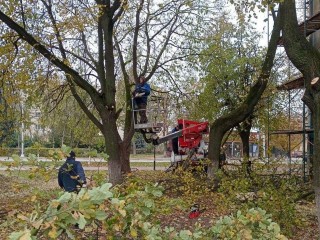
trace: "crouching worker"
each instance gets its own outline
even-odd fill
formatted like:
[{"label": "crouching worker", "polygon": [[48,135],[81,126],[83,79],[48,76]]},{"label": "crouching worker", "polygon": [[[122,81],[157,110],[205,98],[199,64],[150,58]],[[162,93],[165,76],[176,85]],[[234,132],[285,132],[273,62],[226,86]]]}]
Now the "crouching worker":
[{"label": "crouching worker", "polygon": [[86,179],[83,167],[82,166],[81,162],[75,160],[75,152],[71,151],[65,162],[60,168],[58,174],[58,183],[61,188],[68,192],[73,192],[77,193],[80,191],[81,187],[85,187],[86,185]]},{"label": "crouching worker", "polygon": [[[144,76],[140,76],[139,78],[139,82],[140,83],[136,84],[134,92],[132,94],[134,98],[135,107],[138,109],[140,117],[140,123],[147,123],[148,121],[146,114],[146,109],[147,105],[148,97],[149,96],[151,91],[150,86],[146,81],[145,77]],[[136,113],[135,115],[135,121],[137,120]]]}]

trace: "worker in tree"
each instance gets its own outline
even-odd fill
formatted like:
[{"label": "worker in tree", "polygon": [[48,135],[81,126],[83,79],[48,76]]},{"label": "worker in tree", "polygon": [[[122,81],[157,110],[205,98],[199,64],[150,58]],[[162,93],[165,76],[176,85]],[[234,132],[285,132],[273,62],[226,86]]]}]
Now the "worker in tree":
[{"label": "worker in tree", "polygon": [[68,192],[74,192],[78,193],[80,191],[81,187],[86,187],[86,179],[83,167],[82,166],[81,162],[75,160],[75,155],[74,151],[71,151],[64,164],[60,167],[58,175],[58,183],[61,188]]},{"label": "worker in tree", "polygon": [[[133,93],[135,108],[137,108],[139,112],[140,118],[140,123],[147,123],[148,121],[146,114],[147,101],[151,91],[150,86],[146,81],[145,77],[144,76],[140,76],[139,78],[139,82],[140,83],[136,84],[135,89]],[[136,119],[136,114],[135,117]]]}]

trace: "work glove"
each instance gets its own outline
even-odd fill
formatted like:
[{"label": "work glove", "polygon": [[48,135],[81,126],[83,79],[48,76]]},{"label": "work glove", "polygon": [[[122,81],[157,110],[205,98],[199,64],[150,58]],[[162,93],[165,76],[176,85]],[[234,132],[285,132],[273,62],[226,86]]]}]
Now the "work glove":
[{"label": "work glove", "polygon": [[146,94],[144,93],[138,93],[134,96],[139,97],[140,97]]}]

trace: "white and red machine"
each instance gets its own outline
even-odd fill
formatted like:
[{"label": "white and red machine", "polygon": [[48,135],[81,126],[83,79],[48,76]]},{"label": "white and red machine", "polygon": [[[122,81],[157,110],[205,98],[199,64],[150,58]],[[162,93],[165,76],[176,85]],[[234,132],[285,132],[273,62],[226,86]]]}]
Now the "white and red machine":
[{"label": "white and red machine", "polygon": [[154,139],[153,142],[154,145],[158,145],[169,140],[179,137],[179,146],[182,148],[189,148],[189,149],[197,147],[202,139],[202,135],[204,134],[208,134],[209,132],[209,123],[207,122],[200,122],[189,120],[182,119],[178,119],[178,121],[179,131],[170,134],[163,137]]},{"label": "white and red machine", "polygon": [[[182,166],[185,170],[189,166],[199,166],[200,162],[201,161],[197,161],[206,157],[206,148],[200,143],[204,143],[203,139],[203,135],[209,133],[209,122],[200,122],[189,120],[182,119],[178,119],[179,130],[176,131],[166,136],[160,138],[156,135],[153,135],[153,144],[158,145],[172,139],[178,138],[178,149],[179,154],[175,155],[172,151],[171,161],[171,165],[166,169],[166,172],[173,171],[179,166]],[[203,166],[205,172],[206,166]],[[203,149],[198,152],[201,148]]]},{"label": "white and red machine", "polygon": [[163,97],[155,96],[151,96],[149,102],[150,107],[147,110],[149,122],[145,123],[138,123],[137,116],[140,110],[135,108],[134,102],[132,99],[132,104],[134,124],[134,129],[138,132],[142,133],[144,138],[147,143],[153,143],[153,145],[158,145],[166,142],[173,139],[178,138],[179,154],[180,156],[189,154],[190,151],[198,149],[200,144],[203,139],[203,135],[209,133],[209,124],[207,121],[201,122],[183,119],[178,119],[179,130],[162,137],[157,136],[161,131],[163,127],[163,123],[157,122],[158,118],[165,109],[161,109]]}]

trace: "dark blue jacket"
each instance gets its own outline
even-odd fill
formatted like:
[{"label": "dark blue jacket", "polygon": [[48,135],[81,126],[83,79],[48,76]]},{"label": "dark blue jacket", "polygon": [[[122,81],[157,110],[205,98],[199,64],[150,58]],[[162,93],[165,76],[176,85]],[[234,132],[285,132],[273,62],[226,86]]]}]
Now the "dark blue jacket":
[{"label": "dark blue jacket", "polygon": [[143,96],[139,97],[135,97],[135,101],[138,105],[142,103],[147,104],[147,99],[150,94],[151,90],[150,85],[147,83],[142,83],[144,84],[138,83],[140,84],[136,84],[134,92],[134,96],[137,93],[146,93]]},{"label": "dark blue jacket", "polygon": [[[172,139],[172,143],[176,143],[177,144],[178,143],[178,139],[180,138],[177,137]],[[174,127],[171,132],[172,133],[174,133],[180,130],[181,129],[176,129],[178,128]]]},{"label": "dark blue jacket", "polygon": [[82,184],[86,184],[86,180],[84,171],[81,163],[73,158],[68,157],[63,165],[60,167],[58,175],[58,183],[60,187],[69,192],[77,192],[78,189],[77,186],[82,186]]}]

